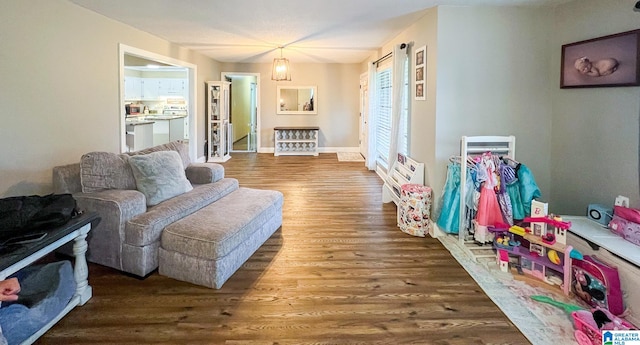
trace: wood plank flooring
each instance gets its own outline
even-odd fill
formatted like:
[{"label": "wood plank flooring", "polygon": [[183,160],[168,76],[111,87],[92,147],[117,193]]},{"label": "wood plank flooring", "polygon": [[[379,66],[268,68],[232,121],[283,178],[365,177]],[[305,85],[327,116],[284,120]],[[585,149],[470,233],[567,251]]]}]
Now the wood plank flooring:
[{"label": "wood plank flooring", "polygon": [[236,177],[242,186],[283,191],[285,197],[283,226],[218,291],[160,276],[156,272],[142,280],[90,263],[90,281],[95,295],[86,305],[75,309],[41,338],[37,344],[378,344],[530,344],[527,340],[485,294],[466,272],[436,239],[412,237],[401,232],[395,225],[395,205],[381,203],[381,182],[376,174],[365,169],[362,163],[338,162],[335,154],[322,154],[318,157],[292,156],[275,157],[269,154],[234,153],[232,159],[224,164],[227,177]]}]

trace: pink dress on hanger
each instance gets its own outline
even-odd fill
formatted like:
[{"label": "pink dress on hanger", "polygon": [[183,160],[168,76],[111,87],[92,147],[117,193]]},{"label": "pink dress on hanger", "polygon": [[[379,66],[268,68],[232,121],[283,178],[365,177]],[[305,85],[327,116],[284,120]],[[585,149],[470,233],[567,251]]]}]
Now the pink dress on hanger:
[{"label": "pink dress on hanger", "polygon": [[498,184],[495,162],[493,162],[491,153],[484,153],[482,156],[482,160],[478,167],[486,170],[486,179],[483,183],[480,189],[480,195],[476,220],[479,225],[486,226],[492,226],[498,223],[503,223],[502,213],[499,205],[495,191],[495,188]]}]

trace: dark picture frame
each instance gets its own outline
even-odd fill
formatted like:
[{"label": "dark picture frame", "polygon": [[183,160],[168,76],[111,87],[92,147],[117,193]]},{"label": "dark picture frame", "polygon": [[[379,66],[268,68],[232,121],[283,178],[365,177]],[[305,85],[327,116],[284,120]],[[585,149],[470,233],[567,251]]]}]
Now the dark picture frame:
[{"label": "dark picture frame", "polygon": [[426,53],[426,45],[420,47],[416,49],[415,54],[415,65],[414,82],[415,88],[414,99],[417,100],[422,101],[426,100],[426,81],[427,77],[426,62],[427,58]]},{"label": "dark picture frame", "polygon": [[562,48],[560,88],[582,88],[605,87],[640,86],[640,29],[639,29],[563,45]]},{"label": "dark picture frame", "polygon": [[416,69],[416,81],[424,81],[424,66],[422,66],[417,68]]},{"label": "dark picture frame", "polygon": [[424,83],[417,83],[416,86],[416,99],[419,99],[424,97]]},{"label": "dark picture frame", "polygon": [[424,64],[424,58],[425,50],[423,49],[421,49],[416,52],[416,59],[415,66]]}]

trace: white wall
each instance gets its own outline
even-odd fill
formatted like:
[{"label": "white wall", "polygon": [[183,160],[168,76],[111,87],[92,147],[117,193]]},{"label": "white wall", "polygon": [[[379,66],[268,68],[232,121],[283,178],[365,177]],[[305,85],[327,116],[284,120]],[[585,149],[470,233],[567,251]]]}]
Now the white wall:
[{"label": "white wall", "polygon": [[548,200],[550,194],[551,110],[548,67],[549,9],[516,7],[456,7],[440,6],[438,10],[438,54],[436,156],[438,169],[434,184],[441,189],[446,177],[446,165],[450,156],[459,153],[461,136],[494,135],[516,135],[516,159],[531,169],[544,198]]},{"label": "white wall", "polygon": [[617,195],[625,195],[631,198],[631,206],[640,207],[638,172],[639,168],[638,154],[640,102],[640,87],[629,87],[566,89],[559,89],[561,45],[640,28],[640,13],[631,11],[636,0],[579,0],[557,7],[553,17],[551,58],[549,71],[551,80],[549,87],[553,93],[552,151],[551,190],[553,203],[550,207],[557,213],[584,215],[589,203],[612,205]]},{"label": "white wall", "polygon": [[[531,168],[544,196],[548,199],[550,186],[551,96],[548,86],[548,29],[550,9],[510,7],[463,7],[442,6],[425,11],[423,17],[385,45],[370,61],[391,50],[392,44],[414,41],[412,52],[423,45],[427,45],[427,88],[425,101],[411,100],[410,156],[425,164],[425,183],[433,188],[434,204],[439,201],[445,181],[449,156],[459,154],[461,137],[481,135],[516,135],[516,158]],[[413,61],[410,74],[413,80]]]},{"label": "white wall", "polygon": [[[437,7],[425,11],[423,16],[400,34],[385,44],[376,56],[370,57],[367,61],[375,61],[378,57],[383,56],[392,50],[394,45],[413,42],[407,52],[410,56],[409,75],[411,81],[410,94],[409,145],[409,156],[419,162],[425,163],[425,184],[434,186],[433,176],[437,176],[437,167],[435,158],[436,148],[436,89],[438,52],[437,35],[438,13]],[[415,89],[414,81],[415,51],[426,44],[426,101],[416,101],[413,93]]]},{"label": "white wall", "polygon": [[204,155],[204,96],[204,80],[220,80],[220,70],[217,62],[146,33],[114,21],[63,0],[32,0],[27,1],[3,1],[0,13],[0,40],[2,47],[0,54],[0,103],[2,107],[0,133],[1,158],[0,163],[0,196],[50,193],[51,189],[51,170],[53,166],[77,162],[84,153],[96,150],[118,152],[120,148],[119,43],[198,65],[197,115],[198,129],[198,156]]},{"label": "white wall", "polygon": [[[292,81],[271,81],[271,64],[247,64],[221,63],[222,70],[230,72],[260,73],[260,149],[273,149],[273,128],[279,126],[320,126],[319,148],[330,150],[334,148],[358,148],[359,96],[359,64],[296,64],[293,60],[291,64],[292,76]],[[317,115],[276,115],[277,104],[276,91],[278,85],[295,86],[317,86]]]}]

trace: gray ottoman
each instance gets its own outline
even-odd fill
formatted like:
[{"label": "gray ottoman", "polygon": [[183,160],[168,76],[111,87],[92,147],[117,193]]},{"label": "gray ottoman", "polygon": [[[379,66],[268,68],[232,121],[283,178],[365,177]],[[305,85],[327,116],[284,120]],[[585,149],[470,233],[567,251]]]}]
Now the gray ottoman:
[{"label": "gray ottoman", "polygon": [[171,224],[163,230],[159,252],[159,274],[175,279],[209,287],[219,289],[227,280],[282,224],[282,215],[283,195],[280,191],[240,188],[226,196],[188,216]]}]

